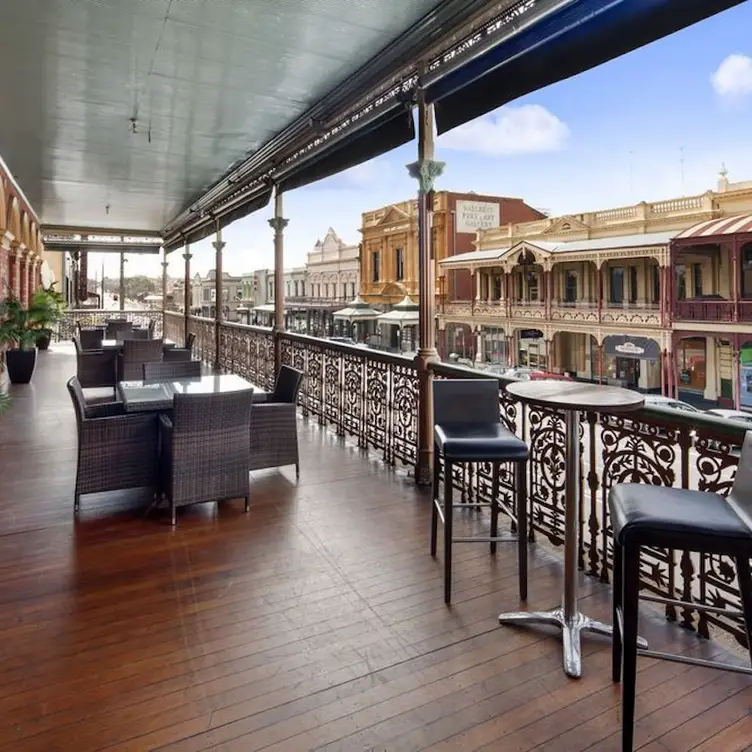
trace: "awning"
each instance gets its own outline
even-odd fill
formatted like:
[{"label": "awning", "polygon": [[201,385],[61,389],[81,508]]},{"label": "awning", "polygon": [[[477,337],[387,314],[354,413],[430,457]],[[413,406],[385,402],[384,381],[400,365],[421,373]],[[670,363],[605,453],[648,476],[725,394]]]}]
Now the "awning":
[{"label": "awning", "polygon": [[482,115],[526,94],[583,72],[722,11],[740,4],[744,0],[580,0],[561,4],[560,9],[552,12],[527,28],[521,23],[519,31],[486,53],[470,61],[453,73],[428,87],[427,100],[435,103],[437,130],[442,133]]},{"label": "awning", "polygon": [[732,235],[742,233],[752,233],[752,214],[746,214],[720,219],[706,220],[684,230],[675,236],[674,240],[710,238],[716,236],[721,236]]},{"label": "awning", "polygon": [[395,305],[391,311],[378,316],[378,322],[402,327],[411,325],[415,325],[419,323],[419,306],[407,294],[401,302]]},{"label": "awning", "polygon": [[333,318],[343,320],[350,322],[372,320],[379,317],[379,312],[370,307],[359,295],[354,300],[350,302],[348,306],[333,313]]},{"label": "awning", "polygon": [[605,337],[603,343],[604,353],[612,356],[652,361],[656,361],[660,359],[660,349],[658,344],[655,340],[644,337],[634,337],[623,335],[610,335]]}]

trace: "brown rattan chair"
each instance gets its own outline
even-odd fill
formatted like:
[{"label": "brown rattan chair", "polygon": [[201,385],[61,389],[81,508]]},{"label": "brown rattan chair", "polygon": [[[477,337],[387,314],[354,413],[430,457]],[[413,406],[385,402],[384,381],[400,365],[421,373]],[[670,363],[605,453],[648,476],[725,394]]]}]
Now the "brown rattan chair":
[{"label": "brown rattan chair", "polygon": [[179,362],[192,360],[192,354],[190,349],[182,348],[165,347],[163,350],[163,362]]},{"label": "brown rattan chair", "polygon": [[122,332],[122,338],[125,342],[125,340],[146,340],[150,339],[148,330],[144,328],[133,328]]},{"label": "brown rattan chair", "polygon": [[247,512],[249,504],[249,479],[248,450],[252,397],[252,389],[242,391],[212,394],[175,394],[172,420],[164,414],[160,415],[162,489],[166,494],[170,503],[172,525],[176,524],[176,507],[243,497]]},{"label": "brown rattan chair", "polygon": [[254,470],[291,465],[295,466],[296,478],[299,478],[299,457],[296,403],[303,376],[301,372],[283,364],[278,374],[274,390],[265,402],[254,402],[251,412],[250,450],[250,470]]},{"label": "brown rattan chair", "polygon": [[130,380],[141,380],[143,376],[143,364],[149,362],[163,362],[163,343],[161,339],[151,340],[130,340],[126,339],[123,343],[123,352],[118,358],[118,377],[119,381]]},{"label": "brown rattan chair", "polygon": [[105,339],[123,339],[125,334],[130,332],[133,327],[132,322],[123,319],[107,320],[105,335]]},{"label": "brown rattan chair", "polygon": [[189,332],[185,339],[185,349],[192,351],[193,346],[196,338],[195,332]]},{"label": "brown rattan chair", "polygon": [[94,350],[100,350],[102,346],[102,341],[104,337],[104,329],[99,328],[95,329],[85,328],[80,328],[78,335],[78,344],[80,345],[80,349],[85,351]]},{"label": "brown rattan chair", "polygon": [[150,382],[169,381],[179,379],[201,378],[201,361],[176,361],[174,362],[154,362],[144,363],[143,368],[143,379]]},{"label": "brown rattan chair", "polygon": [[77,379],[83,389],[96,388],[110,388],[115,389],[117,380],[116,371],[116,350],[83,350],[77,337],[72,338],[76,347],[77,370]]},{"label": "brown rattan chair", "polygon": [[116,490],[145,487],[157,488],[158,483],[158,444],[159,434],[157,413],[124,414],[122,403],[114,402],[87,406],[79,380],[75,376],[68,381],[67,386],[75,409],[78,433],[78,457],[74,498],[74,510],[79,511],[81,495]]}]

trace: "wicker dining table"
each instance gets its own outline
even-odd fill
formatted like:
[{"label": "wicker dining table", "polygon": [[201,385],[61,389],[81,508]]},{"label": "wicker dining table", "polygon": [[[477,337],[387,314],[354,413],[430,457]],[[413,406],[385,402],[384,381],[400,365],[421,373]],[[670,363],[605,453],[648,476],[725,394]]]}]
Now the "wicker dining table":
[{"label": "wicker dining table", "polygon": [[127,413],[171,410],[175,394],[212,394],[253,389],[253,402],[265,402],[269,396],[268,392],[236,374],[214,374],[193,378],[171,380],[162,382],[136,381],[122,381],[118,383],[118,393],[124,409]]}]

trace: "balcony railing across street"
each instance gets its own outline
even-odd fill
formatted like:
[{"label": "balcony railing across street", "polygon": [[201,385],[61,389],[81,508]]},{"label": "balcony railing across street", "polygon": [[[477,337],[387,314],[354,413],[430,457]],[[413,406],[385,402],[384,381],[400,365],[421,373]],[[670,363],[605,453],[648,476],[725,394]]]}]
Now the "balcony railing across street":
[{"label": "balcony railing across street", "polygon": [[[626,416],[586,414],[582,424],[579,564],[587,574],[608,582],[612,566],[612,536],[606,500],[609,489],[618,482],[633,482],[690,488],[726,495],[731,488],[744,428],[736,428],[729,422],[697,414],[649,408]],[[413,467],[417,459],[418,381],[412,359],[287,332],[279,333],[281,361],[303,371],[306,376],[298,401],[302,413],[344,436],[352,437],[362,449],[378,452],[387,464]],[[554,411],[523,407],[506,396],[503,379],[499,379],[501,412],[508,424],[528,441],[532,451],[529,469],[531,539],[544,538],[557,547],[564,543],[564,417]],[[740,596],[733,560],[679,551],[649,548],[643,553],[641,570],[642,588],[656,595],[713,606],[740,609]],[[237,373],[268,389],[274,381],[274,333],[270,329],[223,322],[219,328],[219,365],[222,370]],[[712,626],[734,636],[741,645],[747,644],[740,619],[667,605],[666,617],[707,637]],[[491,467],[481,464],[455,470],[453,481],[465,502],[491,499]],[[191,316],[188,329],[196,334],[195,354],[212,364],[215,356],[215,321]],[[488,378],[470,370],[437,362],[432,369],[435,378]],[[165,312],[163,332],[165,336],[176,341],[184,340],[183,314]],[[61,324],[60,337],[68,336],[77,320],[93,313],[72,311]],[[512,502],[512,474],[502,471],[501,493]],[[146,316],[145,312],[125,312],[129,316]]]}]

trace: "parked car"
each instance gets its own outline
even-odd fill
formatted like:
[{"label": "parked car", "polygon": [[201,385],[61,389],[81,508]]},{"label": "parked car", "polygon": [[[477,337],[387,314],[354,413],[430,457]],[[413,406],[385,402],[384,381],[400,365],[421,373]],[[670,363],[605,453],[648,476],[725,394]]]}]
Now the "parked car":
[{"label": "parked car", "polygon": [[700,413],[702,411],[696,407],[686,402],[668,397],[657,395],[645,395],[645,406],[655,406],[688,412]]},{"label": "parked car", "polygon": [[528,367],[518,367],[508,369],[500,375],[507,378],[526,381],[531,380],[560,380],[569,381],[573,380],[569,376],[545,371]]},{"label": "parked car", "polygon": [[[690,413],[702,413],[703,411],[696,407],[686,402],[668,397],[657,395],[645,395],[645,406],[655,406]],[[696,431],[692,430],[690,434],[692,438],[696,438]],[[665,435],[663,431],[660,435]]]},{"label": "parked car", "polygon": [[[736,421],[745,424],[748,430],[752,430],[752,413],[729,409],[714,408],[708,410],[707,413],[720,418]],[[740,453],[741,449],[741,445],[732,445],[730,448],[732,453],[736,455]],[[720,449],[720,442],[713,440],[710,444],[711,448]]]}]

